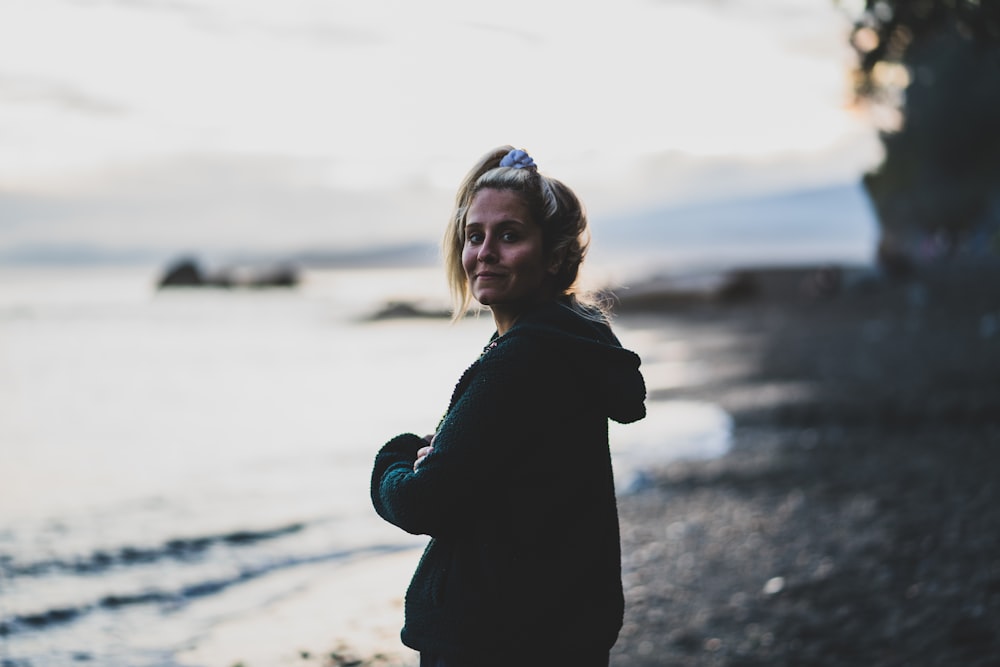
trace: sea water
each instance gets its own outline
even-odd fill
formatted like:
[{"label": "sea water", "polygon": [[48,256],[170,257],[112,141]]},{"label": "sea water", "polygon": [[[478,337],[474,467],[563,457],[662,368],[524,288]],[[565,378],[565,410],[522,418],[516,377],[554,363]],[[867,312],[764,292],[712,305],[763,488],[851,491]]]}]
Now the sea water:
[{"label": "sea water", "polygon": [[[494,328],[489,314],[454,324],[435,318],[372,320],[369,316],[392,299],[446,305],[439,269],[388,269],[308,271],[295,289],[156,289],[157,271],[147,268],[25,268],[0,270],[0,665],[17,667],[94,664],[110,667],[171,666],[219,627],[251,609],[265,609],[309,584],[311,568],[357,568],[384,555],[419,548],[427,539],[407,535],[379,519],[371,507],[367,488],[374,454],[383,442],[399,432],[432,433],[460,373],[476,358]],[[715,406],[701,403],[653,402],[647,419],[629,426],[612,425],[612,449],[619,491],[628,492],[647,466],[683,456],[715,456],[728,446],[729,417]],[[675,331],[618,323],[615,329],[625,344],[642,354],[650,387],[675,382],[683,361]],[[335,602],[346,614],[358,599]]]}]

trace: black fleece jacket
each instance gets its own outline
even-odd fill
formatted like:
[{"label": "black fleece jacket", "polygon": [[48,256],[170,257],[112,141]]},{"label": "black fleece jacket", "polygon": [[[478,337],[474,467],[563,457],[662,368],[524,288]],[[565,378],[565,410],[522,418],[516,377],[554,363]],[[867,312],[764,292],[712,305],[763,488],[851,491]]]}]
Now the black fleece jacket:
[{"label": "black fleece jacket", "polygon": [[619,528],[608,440],[608,418],[625,424],[645,417],[645,389],[637,354],[623,348],[607,324],[589,319],[562,302],[550,302],[522,315],[503,337],[494,336],[483,355],[465,371],[456,386],[448,410],[437,431],[432,454],[414,471],[417,450],[428,443],[414,433],[401,434],[384,445],[376,457],[371,484],[371,499],[379,516],[410,533],[432,536],[406,593],[403,643],[416,650],[481,663],[484,657],[522,662],[527,655],[558,665],[571,657],[606,654],[617,638],[623,615]]}]

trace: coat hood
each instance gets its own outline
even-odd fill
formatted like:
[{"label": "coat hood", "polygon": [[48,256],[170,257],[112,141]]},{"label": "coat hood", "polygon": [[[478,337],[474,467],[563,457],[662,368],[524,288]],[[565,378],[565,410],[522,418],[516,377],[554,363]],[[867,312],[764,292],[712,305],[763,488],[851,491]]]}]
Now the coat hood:
[{"label": "coat hood", "polygon": [[503,337],[528,336],[559,346],[561,353],[568,353],[582,371],[608,417],[620,423],[629,423],[642,419],[646,413],[645,404],[646,390],[643,377],[639,369],[641,361],[636,353],[623,347],[607,323],[599,319],[591,319],[566,303],[551,302],[523,314]]}]

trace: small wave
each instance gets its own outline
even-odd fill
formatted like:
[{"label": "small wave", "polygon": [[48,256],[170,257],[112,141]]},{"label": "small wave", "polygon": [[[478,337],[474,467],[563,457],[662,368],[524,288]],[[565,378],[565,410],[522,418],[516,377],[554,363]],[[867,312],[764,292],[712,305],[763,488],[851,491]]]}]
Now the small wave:
[{"label": "small wave", "polygon": [[171,539],[159,546],[147,547],[125,546],[112,551],[99,550],[85,556],[72,559],[52,559],[19,564],[1,556],[0,563],[9,576],[43,576],[58,573],[68,573],[77,575],[98,574],[114,567],[151,564],[165,560],[187,561],[197,558],[213,547],[221,545],[235,547],[247,546],[297,533],[307,526],[303,523],[295,523],[270,529],[255,531],[244,530],[214,535]]},{"label": "small wave", "polygon": [[235,585],[247,582],[272,573],[300,566],[333,561],[341,561],[366,556],[384,555],[414,548],[412,545],[374,545],[364,547],[322,554],[288,558],[259,567],[247,569],[231,577],[189,584],[174,590],[146,590],[128,594],[106,595],[93,603],[70,607],[55,608],[36,613],[14,615],[0,620],[0,637],[8,636],[26,630],[38,630],[75,621],[88,614],[100,610],[115,610],[137,605],[158,604],[178,606],[195,599],[219,593]]}]

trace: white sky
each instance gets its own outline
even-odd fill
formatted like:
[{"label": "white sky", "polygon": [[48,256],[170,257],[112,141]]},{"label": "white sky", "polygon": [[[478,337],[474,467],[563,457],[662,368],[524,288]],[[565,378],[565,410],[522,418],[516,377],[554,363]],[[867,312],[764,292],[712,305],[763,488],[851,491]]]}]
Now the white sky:
[{"label": "white sky", "polygon": [[5,0],[0,7],[0,248],[55,241],[119,245],[279,247],[437,235],[458,181],[471,163],[492,146],[508,142],[530,150],[543,170],[575,186],[594,215],[720,192],[844,180],[858,176],[876,160],[876,137],[864,118],[849,109],[847,21],[831,0],[618,0],[614,3],[573,0],[506,0],[501,4],[451,0],[199,0]]}]

